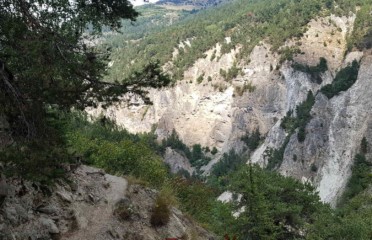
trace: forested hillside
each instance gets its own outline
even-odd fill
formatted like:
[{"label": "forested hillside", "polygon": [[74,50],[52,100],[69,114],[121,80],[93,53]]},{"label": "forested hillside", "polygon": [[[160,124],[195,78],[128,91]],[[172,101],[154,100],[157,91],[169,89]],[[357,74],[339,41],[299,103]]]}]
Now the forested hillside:
[{"label": "forested hillside", "polygon": [[[337,1],[325,0],[295,1],[282,0],[278,1],[264,0],[251,1],[234,1],[228,4],[208,9],[197,14],[189,16],[179,23],[171,27],[150,35],[127,45],[121,45],[112,55],[110,59],[114,62],[108,76],[109,80],[120,80],[134,69],[141,69],[142,66],[150,61],[160,61],[160,65],[172,60],[172,52],[182,42],[189,40],[191,44],[180,50],[179,56],[173,61],[173,65],[170,70],[174,75],[175,80],[182,78],[183,71],[190,67],[196,59],[203,57],[203,53],[212,47],[218,42],[222,44],[222,54],[239,45],[243,46],[237,58],[249,61],[248,56],[252,49],[262,40],[266,40],[271,44],[274,51],[279,51],[280,47],[289,39],[293,37],[301,37],[305,30],[306,24],[313,18],[331,14],[344,15],[354,12],[357,6],[362,10],[357,12],[357,16],[355,32],[349,38],[348,48],[361,47],[371,44],[365,34],[370,31],[371,19],[369,15],[370,4],[368,0],[345,1],[341,0]],[[290,57],[296,50],[292,49],[281,49],[288,52],[285,57]],[[226,43],[223,38],[231,36],[231,43]],[[118,69],[125,70],[118,73]]]},{"label": "forested hillside", "polygon": [[[0,239],[57,239],[82,238],[79,234],[99,232],[105,239],[142,240],[174,237],[191,240],[218,239],[372,239],[372,103],[371,94],[372,2],[368,0],[282,0],[170,1],[176,5],[189,3],[198,7],[189,11],[155,5],[148,5],[134,8],[124,0],[77,1],[75,5],[67,1],[0,0]],[[91,168],[84,165],[97,167],[107,172]],[[308,43],[312,51],[306,50]]]}]

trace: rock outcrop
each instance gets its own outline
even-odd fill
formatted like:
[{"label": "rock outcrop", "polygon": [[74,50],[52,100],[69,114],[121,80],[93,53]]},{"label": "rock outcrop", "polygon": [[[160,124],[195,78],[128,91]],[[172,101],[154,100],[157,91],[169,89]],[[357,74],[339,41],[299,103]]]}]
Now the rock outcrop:
[{"label": "rock outcrop", "polygon": [[157,195],[156,191],[142,186],[128,184],[127,179],[107,174],[99,169],[86,166],[80,166],[68,175],[66,181],[60,181],[54,186],[46,186],[17,179],[3,179],[0,183],[0,239],[11,240],[61,239],[78,240],[88,239],[97,240],[121,239],[126,240],[161,240],[167,237],[183,237],[190,240],[192,236],[202,240],[216,238],[183,215],[181,211],[172,207],[169,223],[165,226],[154,228],[150,223],[151,212]]}]

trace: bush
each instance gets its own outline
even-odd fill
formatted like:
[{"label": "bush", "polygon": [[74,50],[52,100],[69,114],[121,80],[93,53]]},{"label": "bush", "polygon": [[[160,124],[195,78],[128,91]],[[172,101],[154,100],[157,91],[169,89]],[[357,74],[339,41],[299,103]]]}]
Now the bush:
[{"label": "bush", "polygon": [[122,221],[126,221],[130,219],[133,213],[133,210],[129,200],[129,199],[124,198],[126,199],[121,199],[116,205],[113,213],[118,219]]},{"label": "bush", "polygon": [[[164,154],[167,147],[169,147],[179,152],[184,154],[188,159],[190,163],[192,166],[197,168],[197,171],[201,167],[207,164],[208,164],[211,159],[205,155],[202,148],[200,144],[196,144],[192,146],[192,150],[185,144],[182,141],[175,130],[173,130],[171,135],[166,139],[163,139],[162,143],[160,147],[162,154]],[[205,147],[204,149],[207,150]]]},{"label": "bush", "polygon": [[298,131],[297,136],[299,142],[304,142],[304,141],[306,137],[306,131],[305,127],[300,127]]},{"label": "bush", "polygon": [[352,173],[347,185],[341,201],[341,204],[350,199],[354,197],[369,187],[372,183],[372,176],[370,172],[371,172],[372,168],[372,164],[368,162],[363,154],[360,153],[355,156],[354,160],[354,164],[352,168]]},{"label": "bush", "polygon": [[315,102],[315,98],[311,91],[309,91],[306,100],[296,107],[296,117],[292,117],[293,113],[292,111],[287,112],[287,114],[283,119],[281,126],[290,135],[294,133],[297,128],[299,128],[298,136],[298,140],[302,142],[305,140],[306,136],[306,132],[305,130],[306,126],[311,119],[312,117],[310,113],[311,110]]},{"label": "bush", "polygon": [[313,172],[317,172],[318,168],[314,163],[311,165],[311,171]]},{"label": "bush", "polygon": [[168,172],[160,156],[156,154],[155,150],[149,147],[152,138],[146,135],[142,138],[141,136],[132,135],[116,126],[112,123],[108,121],[104,121],[88,122],[84,116],[71,116],[70,124],[66,128],[66,132],[65,136],[69,150],[81,156],[85,159],[86,163],[91,164],[104,169],[108,172],[127,175],[131,175],[147,182],[154,187],[160,187],[168,177]]},{"label": "bush", "polygon": [[170,211],[169,206],[167,201],[162,195],[158,195],[156,199],[153,207],[151,216],[150,221],[151,225],[155,227],[160,227],[165,225],[168,224],[170,217]]},{"label": "bush", "polygon": [[204,79],[204,75],[206,75],[204,73],[202,74],[196,79],[198,84],[202,83]]},{"label": "bush", "polygon": [[218,151],[216,147],[213,147],[212,151],[211,152],[212,156],[213,155],[217,154]]},{"label": "bush", "polygon": [[228,152],[229,153],[224,153],[222,157],[212,168],[211,173],[208,179],[208,185],[212,186],[217,189],[224,191],[229,184],[229,174],[235,172],[248,161],[249,157],[243,154],[240,154],[236,153],[233,149]]},{"label": "bush", "polygon": [[19,143],[16,145],[9,147],[4,150],[0,151],[0,162],[7,163],[4,170],[5,175],[9,177],[16,176],[31,180],[40,182],[44,184],[50,184],[56,179],[64,177],[65,171],[62,167],[63,163],[71,162],[71,157],[67,152],[67,148],[63,145],[55,142],[51,139],[47,139],[50,141],[45,140],[35,141],[24,143]]},{"label": "bush", "polygon": [[283,48],[279,50],[280,58],[279,62],[280,64],[286,61],[292,61],[295,54],[297,54],[301,53],[300,49],[296,47],[283,47]]},{"label": "bush", "polygon": [[362,141],[361,142],[361,152],[362,154],[366,154],[368,151],[368,142],[366,138],[367,137],[363,137]]},{"label": "bush", "polygon": [[360,65],[359,64],[356,60],[354,60],[351,65],[349,65],[338,72],[334,80],[331,84],[326,85],[322,87],[321,92],[329,98],[329,99],[337,95],[342,91],[346,91],[347,90],[356,82],[358,75]]},{"label": "bush", "polygon": [[320,84],[322,83],[322,78],[321,80],[320,74],[323,73],[328,70],[327,61],[325,58],[321,57],[320,60],[319,64],[315,66],[308,66],[297,63],[292,64],[292,66],[295,70],[299,71],[304,72],[310,75],[312,81],[317,83]]},{"label": "bush", "polygon": [[244,83],[244,85],[242,87],[238,86],[235,87],[235,93],[240,96],[241,96],[248,90],[250,92],[254,92],[256,88],[251,82],[247,82],[249,83]]},{"label": "bush", "polygon": [[240,138],[248,147],[251,151],[254,151],[261,143],[263,139],[260,134],[259,129],[257,129],[250,134],[249,133]]}]

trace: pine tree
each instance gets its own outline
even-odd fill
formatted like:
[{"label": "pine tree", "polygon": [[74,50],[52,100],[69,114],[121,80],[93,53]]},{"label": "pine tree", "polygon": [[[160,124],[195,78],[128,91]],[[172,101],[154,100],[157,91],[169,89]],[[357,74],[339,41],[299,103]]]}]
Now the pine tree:
[{"label": "pine tree", "polygon": [[98,52],[94,46],[103,27],[116,31],[120,28],[122,19],[135,20],[138,14],[127,0],[112,1],[108,0],[87,1],[83,0],[70,1],[38,0],[0,0],[0,114],[6,117],[11,126],[13,135],[33,139],[39,138],[47,131],[46,114],[48,109],[52,108],[69,109],[73,108],[83,109],[88,106],[96,106],[98,101],[107,104],[119,99],[122,94],[128,92],[133,92],[144,96],[146,92],[141,88],[145,86],[155,87],[167,84],[169,79],[162,75],[157,64],[153,63],[141,71],[136,73],[129,79],[116,79],[116,82],[106,82],[102,80],[105,73],[108,54],[104,52]]}]

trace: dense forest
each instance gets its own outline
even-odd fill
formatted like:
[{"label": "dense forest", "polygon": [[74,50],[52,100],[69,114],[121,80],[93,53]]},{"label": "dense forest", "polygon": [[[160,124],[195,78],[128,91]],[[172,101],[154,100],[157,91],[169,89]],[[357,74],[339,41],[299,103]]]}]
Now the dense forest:
[{"label": "dense forest", "polygon": [[[213,166],[210,175],[203,175],[200,168],[208,163],[218,150],[197,144],[190,147],[181,141],[175,131],[160,143],[154,132],[143,134],[131,134],[105,117],[93,121],[82,111],[87,107],[96,106],[100,101],[109,104],[119,100],[121,95],[128,92],[139,94],[148,103],[146,87],[156,88],[169,85],[172,78],[161,71],[161,66],[172,59],[172,53],[179,43],[189,40],[191,44],[185,47],[173,62],[171,73],[174,81],[182,78],[182,73],[216,43],[221,43],[225,54],[240,43],[242,50],[237,58],[247,62],[250,51],[261,41],[266,39],[271,45],[273,51],[284,51],[281,47],[287,39],[302,36],[308,22],[318,16],[351,14],[359,6],[353,34],[348,37],[348,50],[370,48],[372,29],[371,0],[237,0],[199,11],[176,11],[148,5],[135,10],[125,1],[93,1],[90,5],[78,4],[73,8],[65,1],[38,1],[13,0],[0,2],[0,118],[4,117],[9,124],[0,130],[11,136],[0,148],[1,171],[7,177],[17,176],[51,186],[58,180],[67,181],[62,164],[80,162],[102,168],[108,172],[132,178],[138,183],[158,190],[159,197],[157,204],[163,208],[152,219],[155,225],[167,224],[163,219],[171,206],[178,206],[204,227],[218,235],[221,239],[228,236],[240,239],[372,239],[372,196],[367,190],[371,188],[372,179],[371,175],[372,165],[366,156],[369,151],[365,138],[360,144],[360,151],[356,154],[351,178],[336,209],[322,202],[313,186],[279,174],[273,171],[283,158],[284,148],[269,152],[269,165],[265,169],[249,163],[249,156],[231,151],[224,154],[218,163]],[[303,142],[306,124],[311,120],[310,111],[314,103],[314,94],[309,92],[306,100],[284,118],[282,126],[290,136],[298,129],[298,140]],[[355,82],[359,66],[358,62],[354,62],[337,73],[333,83],[322,88],[322,92],[330,99]],[[166,148],[171,148],[186,156],[197,170],[194,176],[181,171],[173,175],[162,159]],[[312,74],[315,82],[319,79],[318,75],[327,69],[327,63],[322,59],[319,65],[314,67],[295,65],[298,70]],[[252,152],[261,144],[262,138],[258,130],[241,139]],[[232,202],[217,201],[218,196],[227,191],[232,193]],[[54,14],[40,7],[39,2],[48,4],[56,10]],[[231,36],[232,42],[228,44],[223,40]],[[229,74],[236,76],[237,67]]]},{"label": "dense forest", "polygon": [[[277,1],[265,0],[235,1],[210,8],[197,14],[186,15],[182,20],[165,29],[159,29],[140,38],[136,38],[130,43],[116,44],[110,59],[114,62],[106,79],[111,81],[123,79],[133,70],[139,70],[150,61],[159,61],[164,64],[172,59],[172,52],[182,42],[189,40],[191,44],[180,50],[180,54],[173,62],[173,67],[170,71],[174,74],[174,80],[181,79],[184,71],[194,63],[196,59],[204,57],[203,53],[218,43],[222,44],[222,53],[228,52],[239,44],[243,47],[239,54],[238,58],[248,61],[250,51],[261,41],[265,39],[272,45],[272,50],[279,51],[281,46],[289,39],[301,37],[306,29],[306,24],[316,16],[326,16],[330,14],[347,15],[355,11],[356,5],[362,9],[356,13],[357,17],[354,32],[348,39],[348,49],[370,47],[371,43],[369,38],[371,22],[371,3],[367,0],[357,0],[353,1],[339,0],[335,1],[329,0],[313,0],[293,1],[283,0]],[[224,41],[225,37],[231,37],[232,41],[228,44]],[[110,40],[107,45],[111,45]]]}]

